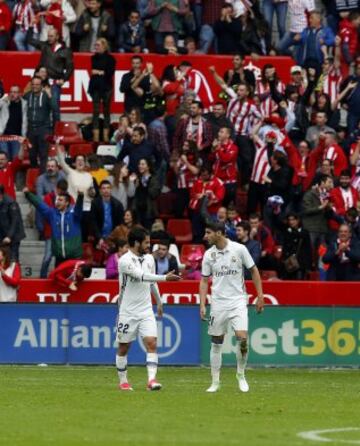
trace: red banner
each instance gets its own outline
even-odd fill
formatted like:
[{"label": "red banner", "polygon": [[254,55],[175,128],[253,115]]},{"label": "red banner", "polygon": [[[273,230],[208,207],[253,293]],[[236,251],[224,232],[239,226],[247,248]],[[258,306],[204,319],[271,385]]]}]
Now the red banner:
[{"label": "red banner", "polygon": [[[354,306],[359,306],[359,284],[355,282],[338,283],[334,282],[297,282],[275,281],[264,281],[263,285],[267,304],[282,305],[323,306],[331,305]],[[86,281],[82,284],[77,292],[73,292],[55,287],[50,280],[35,280],[23,279],[18,294],[18,302],[53,303],[93,303],[98,304],[113,303],[117,301],[119,286],[117,281],[108,280],[104,281]],[[164,303],[173,304],[199,304],[198,281],[182,281],[177,283],[159,283],[160,291],[163,297]],[[254,300],[256,295],[253,285],[250,281],[247,285],[251,304]]]},{"label": "red banner", "polygon": [[[90,77],[91,54],[77,53],[74,57],[75,71],[69,82],[63,85],[61,99],[61,111],[65,113],[87,113],[92,112],[91,99],[87,93]],[[153,54],[143,55],[144,62],[153,62],[155,73],[160,78],[164,67],[169,64],[179,64],[183,59],[191,62],[194,68],[198,69],[205,75],[216,98],[219,91],[219,87],[208,70],[209,65],[215,65],[221,76],[227,69],[232,67],[232,56],[210,56],[206,55],[184,56],[164,56]],[[23,88],[29,81],[40,59],[40,52],[0,52],[1,68],[1,77],[4,81],[5,91],[9,90],[10,86],[16,84]],[[247,57],[245,64],[247,68],[252,69],[258,78],[265,63],[270,63],[274,65],[280,78],[285,82],[289,80],[290,67],[295,64],[290,57],[264,57],[255,62]],[[123,96],[119,91],[122,75],[130,69],[131,54],[114,54],[117,62],[114,80],[114,91],[112,113],[119,113],[123,111]]]}]

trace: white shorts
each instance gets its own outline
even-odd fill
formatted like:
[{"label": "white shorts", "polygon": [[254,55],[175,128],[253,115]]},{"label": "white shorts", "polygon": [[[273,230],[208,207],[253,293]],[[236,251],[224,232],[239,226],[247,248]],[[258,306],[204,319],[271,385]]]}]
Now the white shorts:
[{"label": "white shorts", "polygon": [[229,323],[234,331],[248,331],[248,310],[247,305],[243,307],[238,308],[231,310],[211,310],[210,315],[209,323],[208,334],[212,336],[222,336],[226,334],[228,329]]},{"label": "white shorts", "polygon": [[134,316],[128,315],[119,314],[117,322],[117,339],[119,343],[129,343],[135,340],[138,334],[140,334],[141,338],[149,337],[153,337],[157,338],[157,325],[156,320],[154,314],[145,315],[141,318],[135,318]]}]

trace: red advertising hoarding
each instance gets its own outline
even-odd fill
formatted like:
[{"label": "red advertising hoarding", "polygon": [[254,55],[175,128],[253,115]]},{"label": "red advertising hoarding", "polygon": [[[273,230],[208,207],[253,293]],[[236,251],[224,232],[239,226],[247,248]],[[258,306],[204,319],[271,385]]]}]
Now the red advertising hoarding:
[{"label": "red advertising hoarding", "polygon": [[[360,306],[359,283],[353,282],[340,283],[334,282],[264,281],[263,286],[267,304],[280,305],[325,306],[329,305]],[[109,280],[98,280],[85,281],[77,292],[73,292],[55,287],[50,280],[38,280],[24,279],[21,283],[18,295],[18,302],[55,303],[92,303],[96,304],[113,303],[117,301],[119,286],[117,281]],[[198,281],[182,281],[177,283],[159,283],[160,289],[164,302],[170,304],[199,304]],[[249,282],[247,287],[250,297],[250,303],[252,303],[256,295],[253,284]]]},{"label": "red advertising hoarding", "polygon": [[[75,70],[70,80],[62,87],[61,104],[61,112],[66,113],[87,113],[92,112],[91,99],[87,93],[90,78],[91,54],[77,53],[74,57]],[[232,67],[232,56],[211,56],[207,55],[185,56],[168,56],[152,54],[143,55],[144,61],[153,63],[155,74],[160,77],[165,66],[169,64],[178,64],[183,60],[189,60],[196,69],[200,70],[206,77],[214,94],[215,101],[220,89],[207,68],[214,64],[221,75],[228,69]],[[29,81],[40,58],[40,52],[0,52],[1,68],[1,74],[6,92],[13,83],[24,87]],[[255,75],[259,77],[263,66],[268,63],[272,63],[276,68],[280,78],[285,82],[289,80],[290,67],[295,63],[288,57],[263,57],[256,61],[247,58],[245,65],[250,69],[254,70]],[[112,113],[119,113],[123,111],[123,96],[119,90],[121,79],[124,73],[130,70],[131,54],[114,54],[117,62],[114,80],[114,92],[112,108]]]}]

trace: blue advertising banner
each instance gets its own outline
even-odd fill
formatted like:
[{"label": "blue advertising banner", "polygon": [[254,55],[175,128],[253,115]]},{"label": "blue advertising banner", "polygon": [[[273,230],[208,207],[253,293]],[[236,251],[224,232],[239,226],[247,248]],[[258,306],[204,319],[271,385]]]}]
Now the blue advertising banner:
[{"label": "blue advertising banner", "polygon": [[[118,308],[114,305],[88,305],[14,304],[0,304],[0,363],[102,364],[113,364],[115,360],[116,338],[116,329],[115,325]],[[200,324],[197,307],[187,306],[166,306],[163,318],[158,321],[158,346],[159,360],[161,364],[176,365],[200,365]],[[145,349],[139,338],[132,346],[129,353],[129,364],[143,364],[145,360]]]}]

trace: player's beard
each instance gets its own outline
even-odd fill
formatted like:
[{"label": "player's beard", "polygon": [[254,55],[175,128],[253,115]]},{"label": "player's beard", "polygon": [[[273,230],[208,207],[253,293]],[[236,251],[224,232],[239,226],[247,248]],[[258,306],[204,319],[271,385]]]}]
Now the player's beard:
[{"label": "player's beard", "polygon": [[139,250],[139,254],[142,256],[146,254],[150,253],[150,249],[148,248],[141,248],[140,246]]}]

